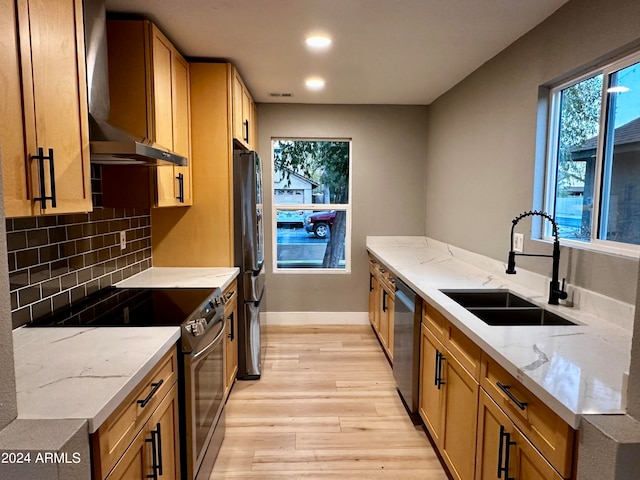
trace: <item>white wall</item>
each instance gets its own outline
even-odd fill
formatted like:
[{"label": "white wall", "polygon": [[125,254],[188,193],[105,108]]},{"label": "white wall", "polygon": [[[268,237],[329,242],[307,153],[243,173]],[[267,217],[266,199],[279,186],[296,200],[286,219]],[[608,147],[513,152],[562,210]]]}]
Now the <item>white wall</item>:
[{"label": "white wall", "polygon": [[426,162],[426,107],[406,106],[308,105],[286,104],[259,104],[259,150],[264,166],[265,191],[271,191],[271,139],[275,137],[332,138],[352,138],[352,272],[348,274],[316,275],[272,273],[272,256],[271,197],[266,195],[267,311],[272,312],[363,312],[367,311],[368,263],[365,246],[366,235],[423,235],[425,230],[424,170]]}]

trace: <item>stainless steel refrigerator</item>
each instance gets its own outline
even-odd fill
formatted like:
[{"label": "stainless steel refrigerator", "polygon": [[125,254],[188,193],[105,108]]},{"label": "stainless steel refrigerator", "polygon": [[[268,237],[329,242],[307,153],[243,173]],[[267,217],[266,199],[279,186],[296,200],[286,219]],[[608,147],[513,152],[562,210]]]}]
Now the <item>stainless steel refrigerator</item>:
[{"label": "stainless steel refrigerator", "polygon": [[238,365],[238,379],[249,380],[260,378],[265,348],[264,329],[261,324],[261,313],[264,309],[265,294],[263,203],[263,192],[261,162],[256,152],[251,151],[235,150],[234,155],[234,248],[235,264],[240,270],[238,281]]}]

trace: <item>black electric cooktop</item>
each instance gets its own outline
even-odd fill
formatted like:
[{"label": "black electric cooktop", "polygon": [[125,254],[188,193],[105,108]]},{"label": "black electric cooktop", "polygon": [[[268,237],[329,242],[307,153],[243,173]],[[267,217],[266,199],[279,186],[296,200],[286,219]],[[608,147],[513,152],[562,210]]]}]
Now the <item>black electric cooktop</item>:
[{"label": "black electric cooktop", "polygon": [[205,302],[216,296],[216,289],[185,288],[159,289],[131,289],[110,287],[97,292],[59,312],[36,319],[26,327],[81,326],[174,326],[180,325],[195,312],[204,307]]}]

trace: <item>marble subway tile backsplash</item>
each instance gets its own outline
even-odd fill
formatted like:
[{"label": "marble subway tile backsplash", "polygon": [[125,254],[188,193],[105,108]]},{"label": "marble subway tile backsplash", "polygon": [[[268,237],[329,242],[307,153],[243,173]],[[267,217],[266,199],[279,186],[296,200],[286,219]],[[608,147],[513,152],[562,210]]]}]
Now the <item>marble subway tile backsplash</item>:
[{"label": "marble subway tile backsplash", "polygon": [[[117,209],[100,207],[99,171],[92,171],[92,182],[94,197],[94,210],[90,213],[50,216],[15,218],[6,220],[10,293],[13,329],[24,325],[39,317],[65,308],[97,290],[111,285],[134,274],[151,267],[151,237],[150,212],[146,209]],[[120,231],[126,231],[126,249],[120,250]]]}]

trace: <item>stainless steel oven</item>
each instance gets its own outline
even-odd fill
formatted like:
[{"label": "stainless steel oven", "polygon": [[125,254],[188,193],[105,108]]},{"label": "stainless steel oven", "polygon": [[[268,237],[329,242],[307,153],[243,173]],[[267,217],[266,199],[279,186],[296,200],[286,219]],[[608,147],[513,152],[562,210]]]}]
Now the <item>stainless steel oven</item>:
[{"label": "stainless steel oven", "polygon": [[181,371],[179,376],[180,410],[181,475],[183,480],[208,479],[224,436],[224,414],[223,409],[224,379],[223,347],[224,343],[224,297],[219,289],[179,288],[160,289],[118,288],[111,287],[102,290],[58,313],[34,320],[30,327],[48,326],[91,326],[98,327],[121,326],[181,326],[181,352],[180,359]]},{"label": "stainless steel oven", "polygon": [[208,480],[223,439],[225,426],[223,409],[224,383],[224,323],[223,308],[211,308],[208,312],[204,311],[183,325],[182,343],[184,366],[183,370],[185,382],[183,402],[185,415],[185,433],[184,437],[186,457],[183,463],[183,478],[189,479]]}]

